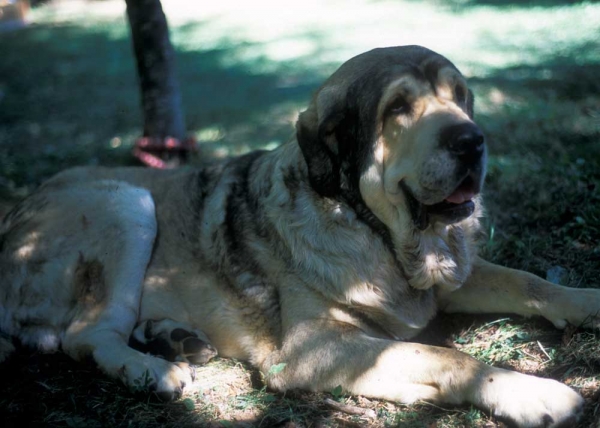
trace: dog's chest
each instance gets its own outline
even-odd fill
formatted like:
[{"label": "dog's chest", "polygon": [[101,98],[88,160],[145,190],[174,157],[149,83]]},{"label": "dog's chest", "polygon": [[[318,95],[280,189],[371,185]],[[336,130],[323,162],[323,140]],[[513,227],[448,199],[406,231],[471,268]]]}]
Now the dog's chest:
[{"label": "dog's chest", "polygon": [[[338,206],[331,214],[326,224],[323,215],[317,216],[310,222],[306,221],[303,235],[299,236],[287,230],[297,249],[293,255],[295,269],[306,286],[327,299],[332,307],[341,312],[360,328],[372,335],[390,337],[396,339],[406,339],[415,335],[424,328],[436,312],[436,308],[433,290],[419,290],[410,286],[400,264],[395,255],[378,234],[350,213],[344,212],[346,208]],[[323,314],[312,314],[318,317],[329,316],[330,311],[326,308],[318,308]],[[311,302],[307,302],[304,306],[309,306]]]}]

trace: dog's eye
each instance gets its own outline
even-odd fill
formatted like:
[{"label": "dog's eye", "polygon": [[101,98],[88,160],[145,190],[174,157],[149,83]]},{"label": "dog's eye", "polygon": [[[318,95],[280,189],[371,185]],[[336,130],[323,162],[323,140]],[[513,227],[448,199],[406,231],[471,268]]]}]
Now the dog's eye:
[{"label": "dog's eye", "polygon": [[460,85],[456,85],[455,90],[455,99],[458,104],[462,104],[465,102],[466,98],[466,93],[464,87]]},{"label": "dog's eye", "polygon": [[392,115],[406,114],[410,113],[411,109],[410,105],[403,97],[399,97],[392,101],[388,106],[386,111],[387,115],[394,114]]}]

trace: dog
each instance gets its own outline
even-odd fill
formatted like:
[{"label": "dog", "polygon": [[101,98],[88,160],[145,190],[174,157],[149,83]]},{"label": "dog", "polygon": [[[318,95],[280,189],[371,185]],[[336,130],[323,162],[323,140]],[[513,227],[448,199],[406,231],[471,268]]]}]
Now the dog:
[{"label": "dog", "polygon": [[525,428],[574,424],[583,409],[583,398],[559,382],[492,367],[456,350],[409,342],[439,311],[479,313],[502,312],[545,317],[559,328],[596,319],[600,308],[600,290],[563,288],[528,273],[491,264],[477,257],[487,148],[481,131],[473,120],[473,96],[460,72],[447,58],[420,46],[377,48],[348,60],[318,89],[297,122],[295,139],[271,152],[259,151],[199,167],[162,171],[139,168],[75,168],[54,176],[6,216],[0,230],[0,362],[14,351],[13,339],[48,352],[61,350],[77,360],[91,357],[102,371],[132,388],[148,389],[166,400],[176,399],[193,380],[189,364],[202,364],[217,354],[247,361],[265,373],[266,384],[276,392],[297,388],[312,391],[329,391],[341,385],[345,392],[403,403],[423,401],[454,404],[469,403]]}]

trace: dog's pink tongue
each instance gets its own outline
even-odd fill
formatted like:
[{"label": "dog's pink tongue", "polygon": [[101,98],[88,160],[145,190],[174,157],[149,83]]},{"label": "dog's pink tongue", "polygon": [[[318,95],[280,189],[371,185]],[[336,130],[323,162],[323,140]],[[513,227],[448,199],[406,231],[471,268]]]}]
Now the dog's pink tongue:
[{"label": "dog's pink tongue", "polygon": [[448,202],[455,204],[460,204],[470,200],[476,195],[473,191],[467,190],[457,189],[456,191],[447,198],[445,200]]}]

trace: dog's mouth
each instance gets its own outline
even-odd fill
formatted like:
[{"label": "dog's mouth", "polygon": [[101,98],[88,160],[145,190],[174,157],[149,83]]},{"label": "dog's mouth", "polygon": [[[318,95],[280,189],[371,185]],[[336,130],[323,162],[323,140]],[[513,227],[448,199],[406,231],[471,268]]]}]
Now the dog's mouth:
[{"label": "dog's mouth", "polygon": [[473,199],[479,192],[481,187],[480,182],[474,174],[468,174],[464,179],[460,181],[454,191],[441,202],[429,205],[424,204],[419,201],[408,187],[405,182],[401,182],[401,186],[406,196],[413,221],[416,227],[420,230],[425,230],[429,224],[437,222],[449,225],[463,220],[472,215],[475,210],[475,203]]}]

